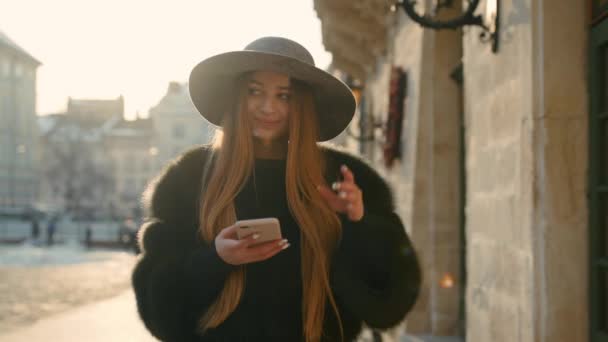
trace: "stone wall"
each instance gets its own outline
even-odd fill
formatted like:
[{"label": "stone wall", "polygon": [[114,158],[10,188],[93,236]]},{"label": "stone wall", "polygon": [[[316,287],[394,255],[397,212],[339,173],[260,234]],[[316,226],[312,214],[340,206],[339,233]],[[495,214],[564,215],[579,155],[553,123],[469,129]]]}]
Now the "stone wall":
[{"label": "stone wall", "polygon": [[535,341],[588,341],[588,268],[588,203],[586,195],[587,186],[588,132],[588,97],[587,74],[596,70],[587,70],[589,26],[586,2],[556,1],[543,0],[535,3],[533,8],[534,22],[534,85],[533,125],[535,213],[533,227],[535,266],[534,319],[538,324],[535,331]]},{"label": "stone wall", "polygon": [[469,29],[464,36],[465,102],[468,156],[467,223],[468,267],[467,308],[467,341],[586,341],[586,311],[586,202],[584,197],[587,147],[586,126],[585,58],[586,48],[585,3],[575,5],[569,1],[550,1],[513,0],[502,2],[501,40],[498,54],[492,54],[488,45],[480,42],[477,29]]},{"label": "stone wall", "polygon": [[[461,277],[460,270],[463,246],[460,240],[460,217],[461,213],[460,192],[460,132],[462,109],[462,89],[450,76],[462,58],[462,48],[461,31],[450,31],[428,32],[431,37],[431,47],[429,53],[428,75],[425,79],[430,90],[423,96],[429,109],[425,114],[426,128],[420,125],[420,129],[429,129],[425,143],[429,145],[425,154],[419,148],[416,177],[417,185],[414,191],[416,207],[414,216],[428,222],[426,226],[415,224],[422,232],[426,232],[426,240],[424,244],[427,266],[426,270],[430,293],[430,333],[437,335],[457,335],[461,333],[459,310]],[[424,162],[428,165],[426,173],[420,167]],[[425,192],[429,194],[426,201],[422,200]],[[453,284],[448,284],[451,277]]]},{"label": "stone wall", "polygon": [[[421,256],[421,262],[425,265],[427,259],[421,254],[427,249],[422,244],[425,240],[425,230],[414,224],[415,219],[413,213],[416,197],[414,193],[415,181],[415,169],[417,161],[417,150],[420,131],[418,126],[421,114],[420,86],[422,75],[423,54],[422,47],[425,35],[422,29],[405,18],[403,14],[399,13],[394,16],[390,34],[392,38],[389,42],[390,46],[386,56],[378,61],[373,73],[369,74],[366,80],[365,91],[365,110],[368,115],[373,115],[375,122],[385,124],[389,107],[389,97],[388,92],[392,66],[400,66],[407,74],[407,92],[405,96],[404,115],[401,143],[402,155],[389,170],[384,165],[382,146],[383,138],[381,130],[376,130],[376,140],[370,143],[363,144],[364,156],[372,162],[374,166],[389,182],[393,189],[397,206],[397,211],[403,221],[416,249]],[[407,324],[407,329],[421,331],[429,328],[430,323],[429,296],[429,287],[425,272],[423,291],[416,305],[408,317]]]},{"label": "stone wall", "polygon": [[[424,283],[421,295],[414,309],[408,316],[407,331],[413,333],[444,335],[455,335],[458,329],[460,251],[459,230],[459,133],[461,106],[461,96],[457,84],[448,76],[461,58],[461,37],[459,31],[436,33],[422,28],[409,20],[399,11],[394,17],[388,55],[379,61],[373,74],[368,75],[366,83],[366,109],[369,114],[373,114],[376,122],[385,122],[389,99],[388,88],[392,66],[400,66],[407,74],[407,88],[402,135],[402,158],[390,169],[384,168],[380,144],[364,147],[366,155],[391,183],[395,191],[399,213],[407,227],[419,255],[424,273]],[[454,286],[440,287],[440,279],[447,275],[454,279]]]},{"label": "stone wall", "polygon": [[509,4],[503,4],[503,20],[499,54],[492,54],[489,44],[480,43],[478,29],[467,29],[464,39],[465,104],[467,139],[467,267],[468,271],[467,288],[467,336],[469,341],[532,341],[534,316],[532,310],[534,278],[531,223],[533,212],[532,123],[532,54],[532,30],[530,0],[516,0]]},{"label": "stone wall", "polygon": [[[386,177],[393,187],[398,207],[398,212],[410,232],[412,227],[413,170],[416,162],[416,147],[418,128],[417,130],[420,103],[419,96],[419,87],[421,75],[422,53],[423,29],[405,19],[404,15],[396,15],[392,34],[396,37],[390,43],[394,45],[385,57],[379,60],[372,74],[368,75],[365,90],[367,115],[374,115],[374,121],[378,123],[384,123],[387,117],[389,102],[388,90],[390,78],[391,66],[401,66],[408,74],[408,92],[406,96],[404,119],[402,131],[402,158],[396,162],[390,170],[384,167],[381,132],[376,130],[376,141],[364,145],[364,156],[371,161],[376,169]],[[395,44],[398,41],[406,42],[406,44]]]},{"label": "stone wall", "polygon": [[[473,342],[509,342],[588,341],[588,248],[587,225],[588,205],[586,197],[588,142],[587,42],[589,31],[586,2],[562,0],[501,0],[499,53],[492,53],[490,45],[479,40],[480,28],[468,27],[461,32],[423,30],[399,12],[392,16],[386,55],[378,60],[372,72],[367,75],[364,110],[379,122],[385,122],[388,109],[388,89],[391,66],[400,66],[408,73],[408,89],[402,139],[403,156],[391,170],[383,167],[381,138],[360,148],[394,187],[400,214],[420,255],[424,273],[424,285],[420,299],[408,317],[406,330],[410,333],[441,335],[462,333],[458,328],[461,241],[458,228],[461,211],[459,179],[459,125],[464,124],[466,188],[464,211],[466,223],[466,338]],[[462,90],[448,77],[462,55],[464,86]],[[453,275],[454,287],[439,286],[444,274]],[[485,0],[478,7],[485,9]]]},{"label": "stone wall", "polygon": [[3,44],[0,44],[0,201],[0,207],[26,208],[37,200],[39,180],[40,176],[37,172],[38,167],[39,149],[38,143],[39,135],[36,117],[36,69],[38,64]]}]

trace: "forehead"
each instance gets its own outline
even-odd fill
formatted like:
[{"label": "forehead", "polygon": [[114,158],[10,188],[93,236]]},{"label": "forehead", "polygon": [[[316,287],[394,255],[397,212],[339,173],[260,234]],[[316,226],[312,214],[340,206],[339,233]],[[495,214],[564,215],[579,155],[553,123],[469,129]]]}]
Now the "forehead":
[{"label": "forehead", "polygon": [[261,85],[273,87],[289,87],[290,83],[290,79],[287,74],[270,71],[257,71],[252,73],[250,78],[250,82],[260,83]]}]

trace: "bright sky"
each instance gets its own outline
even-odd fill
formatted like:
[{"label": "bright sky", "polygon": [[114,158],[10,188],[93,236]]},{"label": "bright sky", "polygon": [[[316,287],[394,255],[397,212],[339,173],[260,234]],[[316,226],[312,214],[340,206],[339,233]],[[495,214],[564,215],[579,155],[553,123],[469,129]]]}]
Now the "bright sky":
[{"label": "bright sky", "polygon": [[0,0],[0,29],[16,43],[44,64],[38,70],[38,114],[45,114],[65,110],[68,95],[77,98],[115,98],[122,94],[125,98],[125,115],[130,118],[138,111],[143,115],[165,95],[169,81],[187,81],[191,68],[202,59],[221,52],[239,50],[256,38],[270,35],[287,37],[304,45],[314,56],[317,67],[326,68],[331,61],[331,55],[325,51],[322,43],[320,22],[314,10],[312,0],[167,0],[163,1],[125,0]]}]

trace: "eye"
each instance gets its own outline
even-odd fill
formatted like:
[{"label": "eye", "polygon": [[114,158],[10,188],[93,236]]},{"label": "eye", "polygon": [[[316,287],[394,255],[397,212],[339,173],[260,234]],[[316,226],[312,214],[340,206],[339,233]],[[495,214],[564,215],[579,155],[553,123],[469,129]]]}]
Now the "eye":
[{"label": "eye", "polygon": [[290,98],[290,94],[288,93],[282,93],[278,95],[281,100],[288,101]]},{"label": "eye", "polygon": [[248,90],[248,94],[251,95],[260,95],[261,93],[261,91],[259,89],[255,88],[249,88]]}]

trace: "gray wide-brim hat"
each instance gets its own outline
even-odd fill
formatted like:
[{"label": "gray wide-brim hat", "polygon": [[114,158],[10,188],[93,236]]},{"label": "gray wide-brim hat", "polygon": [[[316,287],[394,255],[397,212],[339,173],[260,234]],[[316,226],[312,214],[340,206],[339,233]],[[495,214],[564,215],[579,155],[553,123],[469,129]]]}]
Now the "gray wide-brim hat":
[{"label": "gray wide-brim hat", "polygon": [[265,37],[256,40],[246,46],[244,50],[228,52],[207,58],[194,67],[190,75],[189,84],[190,96],[195,106],[202,116],[214,125],[221,126],[223,117],[229,112],[235,100],[236,81],[243,73],[255,71],[273,71],[287,74],[292,78],[302,81],[311,86],[314,92],[315,103],[320,129],[319,141],[324,141],[334,138],[342,132],[351,121],[356,107],[355,99],[349,87],[335,77],[314,65],[314,61],[311,55],[303,46],[289,39],[277,37]]}]

